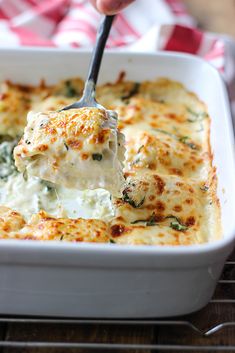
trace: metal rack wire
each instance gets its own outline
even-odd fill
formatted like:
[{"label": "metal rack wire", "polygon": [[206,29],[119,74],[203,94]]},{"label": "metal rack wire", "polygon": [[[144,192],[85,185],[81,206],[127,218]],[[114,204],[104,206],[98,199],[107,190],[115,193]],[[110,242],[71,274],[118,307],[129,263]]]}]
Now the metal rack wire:
[{"label": "metal rack wire", "polygon": [[[207,308],[196,314],[196,319],[200,319],[195,323],[195,314],[182,318],[171,320],[124,320],[70,319],[11,317],[0,317],[0,326],[5,326],[5,333],[0,341],[0,346],[1,352],[55,352],[109,352],[115,351],[122,352],[214,352],[235,352],[235,281],[234,277],[235,271],[235,261],[228,261],[225,265],[224,271],[214,296]],[[46,331],[59,326],[63,327],[62,331],[72,328],[85,327],[91,331],[98,327],[101,331],[108,327],[109,331],[106,341],[90,339],[90,335],[77,341],[75,336],[71,339],[62,340],[60,335],[52,340],[45,339],[45,333],[41,336],[30,331],[25,335],[26,328],[38,327],[42,328],[45,325]],[[125,332],[138,328],[146,332],[150,331],[154,333],[151,340],[147,337],[146,342],[130,341],[126,342],[116,339],[116,341],[112,341],[112,332],[118,328],[125,328]],[[206,310],[210,312],[211,318],[206,328],[202,328],[200,318],[204,315]],[[215,306],[215,310],[208,309],[211,306]],[[14,332],[22,333],[19,335],[14,335]],[[225,290],[221,291],[221,287],[225,286]],[[224,332],[230,332],[227,336]],[[223,313],[222,318],[219,313]]]}]

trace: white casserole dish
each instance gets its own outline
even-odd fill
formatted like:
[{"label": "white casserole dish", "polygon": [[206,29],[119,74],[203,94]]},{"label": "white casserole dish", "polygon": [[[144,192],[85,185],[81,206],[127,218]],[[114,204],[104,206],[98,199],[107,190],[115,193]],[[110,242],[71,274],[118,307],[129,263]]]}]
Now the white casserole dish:
[{"label": "white casserole dish", "polygon": [[[224,83],[217,71],[204,61],[193,56],[171,53],[146,54],[120,53],[106,53],[103,61],[99,82],[114,81],[123,69],[127,74],[127,78],[135,81],[165,77],[180,81],[207,103],[212,120],[211,133],[211,142],[218,179],[218,190],[222,211],[223,237],[220,241],[197,246],[158,247],[150,246],[121,246],[109,244],[80,244],[52,242],[48,243],[25,241],[2,240],[0,246],[0,314],[44,315],[79,317],[127,318],[142,317],[163,317],[186,314],[200,309],[210,300],[226,259],[233,248],[235,237],[235,179],[234,140],[228,99]],[[79,76],[85,78],[90,57],[89,53],[75,50],[41,49],[11,49],[0,51],[0,80],[9,79],[15,82],[37,84],[42,77],[50,84],[66,77]]]}]

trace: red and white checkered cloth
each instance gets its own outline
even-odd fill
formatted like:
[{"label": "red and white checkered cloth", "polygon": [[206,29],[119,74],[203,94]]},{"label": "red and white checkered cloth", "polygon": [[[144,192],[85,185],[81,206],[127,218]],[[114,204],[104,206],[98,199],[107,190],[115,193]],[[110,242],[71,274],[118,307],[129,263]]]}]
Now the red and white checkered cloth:
[{"label": "red and white checkered cloth", "polygon": [[[195,21],[187,12],[181,0],[137,0],[118,15],[113,26],[108,43],[109,48],[125,48],[132,51],[144,51],[169,50],[184,52],[198,55],[206,59],[225,75],[227,81],[230,85],[235,87],[235,66],[229,52],[235,52],[235,45],[230,40],[229,50],[225,39],[214,34],[203,32],[197,29]],[[74,47],[91,47],[95,40],[97,27],[101,16],[90,4],[88,0],[0,0],[0,47],[33,46]]]},{"label": "red and white checkered cloth", "polygon": [[[195,22],[188,14],[180,0],[137,0],[118,15],[109,38],[108,47],[126,47],[131,50],[169,50],[186,52],[199,55],[210,61],[220,70],[224,70],[224,43],[214,35],[203,33],[195,28]],[[0,5],[0,46],[55,46],[90,47],[94,43],[100,16],[87,0],[1,0]]]}]

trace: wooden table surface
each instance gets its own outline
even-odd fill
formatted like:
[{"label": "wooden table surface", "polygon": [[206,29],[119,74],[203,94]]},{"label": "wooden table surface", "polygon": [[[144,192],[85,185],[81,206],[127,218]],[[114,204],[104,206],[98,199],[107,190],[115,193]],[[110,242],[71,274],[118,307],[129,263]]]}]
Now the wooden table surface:
[{"label": "wooden table surface", "polygon": [[224,33],[231,35],[235,38],[235,0],[183,0],[188,10],[198,21],[198,25],[202,28],[213,32]]},{"label": "wooden table surface", "polygon": [[[113,327],[107,326],[72,325],[68,326],[62,325],[57,326],[49,324],[44,325],[32,324],[13,324],[4,324],[0,326],[0,339],[5,340],[27,340],[41,341],[90,342],[104,342],[166,344],[200,344],[204,345],[208,344],[235,345],[235,328],[225,329],[216,334],[210,338],[205,338],[198,335],[189,329],[173,327],[147,327],[143,326],[137,327],[123,327],[117,326]],[[235,1],[231,0],[184,0],[189,10],[195,17],[202,28],[215,32],[220,32],[229,34],[235,37]],[[230,303],[222,304],[214,303],[209,305],[199,312],[180,319],[188,320],[196,325],[201,329],[207,329],[216,324],[226,321],[235,321],[235,305]],[[215,298],[220,298],[235,299],[235,285],[220,284],[217,289],[215,294]],[[42,352],[64,353],[68,351],[63,349],[40,350],[36,347],[28,350],[23,349],[19,350],[6,348],[0,351],[5,353],[26,352],[35,353]],[[224,276],[225,279],[235,279],[235,266],[228,266],[225,271]],[[84,352],[84,349],[76,350],[68,350],[72,353],[79,352]],[[137,350],[127,350],[124,352],[137,352]],[[231,258],[235,262],[235,252]],[[145,350],[144,353],[149,353],[149,350]]]}]

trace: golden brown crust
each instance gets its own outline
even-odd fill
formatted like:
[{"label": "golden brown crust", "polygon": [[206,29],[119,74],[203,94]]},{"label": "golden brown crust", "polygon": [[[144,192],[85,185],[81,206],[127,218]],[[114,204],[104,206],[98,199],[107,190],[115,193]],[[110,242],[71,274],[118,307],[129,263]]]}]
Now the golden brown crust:
[{"label": "golden brown crust", "polygon": [[25,224],[25,222],[22,216],[17,212],[6,207],[2,206],[0,206],[0,238],[8,237],[8,234],[20,230]]},{"label": "golden brown crust", "polygon": [[26,119],[28,111],[32,109],[32,107],[37,101],[41,101],[45,99],[50,93],[50,87],[46,87],[42,84],[37,87],[28,86],[24,85],[20,85],[14,84],[9,81],[3,82],[0,87],[0,135],[9,135],[13,137],[20,136],[22,133],[26,123]]},{"label": "golden brown crust", "polygon": [[32,240],[57,240],[61,241],[82,242],[92,242],[103,243],[109,241],[109,237],[106,223],[100,220],[78,219],[55,218],[48,215],[42,210],[41,212],[33,216],[29,224],[22,228],[18,235],[22,235],[28,239],[32,236]]}]

